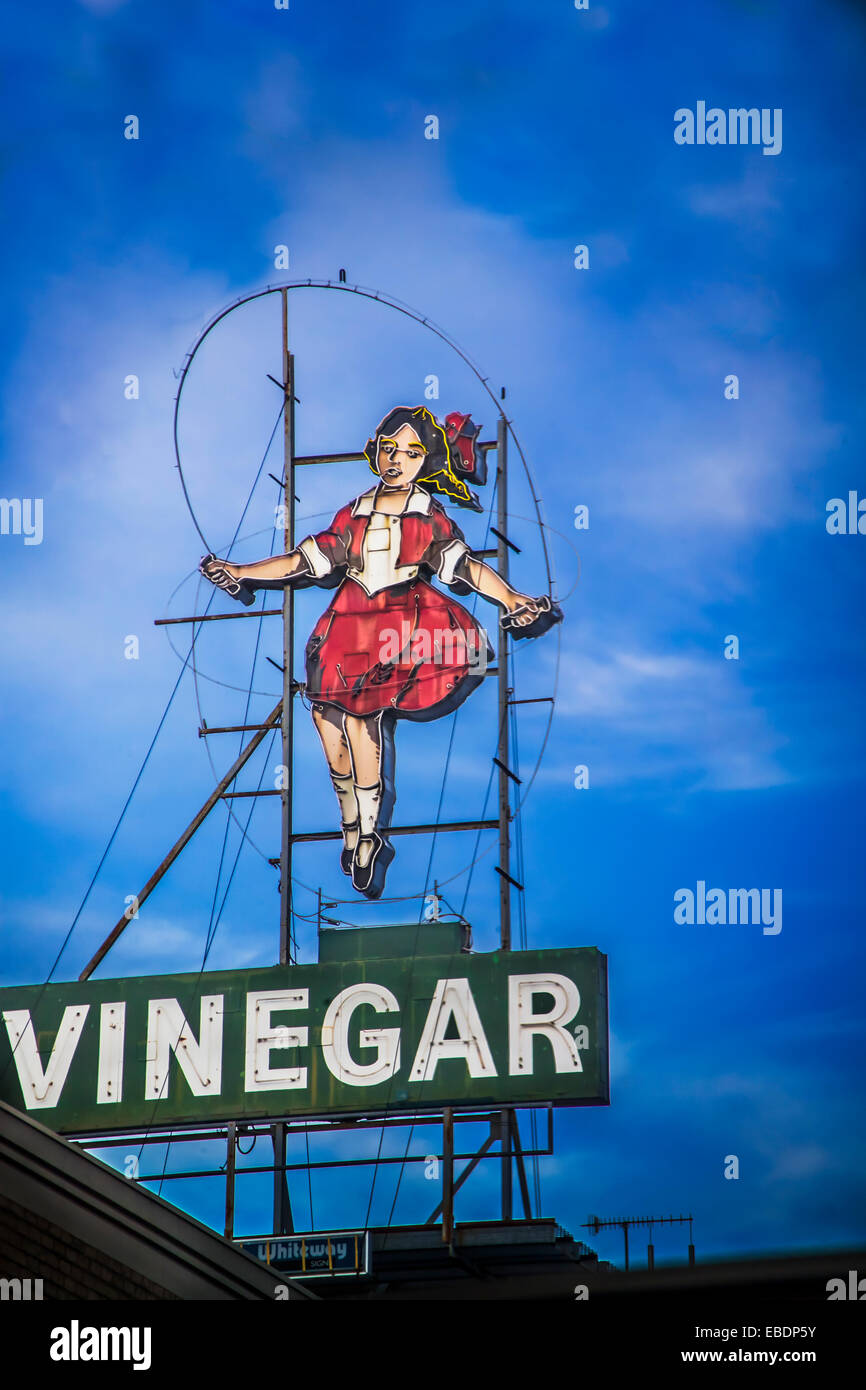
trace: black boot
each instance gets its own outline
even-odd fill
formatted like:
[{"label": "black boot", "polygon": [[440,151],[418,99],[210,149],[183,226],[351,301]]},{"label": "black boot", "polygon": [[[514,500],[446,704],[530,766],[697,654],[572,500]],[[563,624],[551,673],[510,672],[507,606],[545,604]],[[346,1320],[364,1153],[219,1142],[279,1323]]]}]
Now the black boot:
[{"label": "black boot", "polygon": [[[357,844],[357,839],[354,847],[350,848],[344,843],[340,858],[340,865],[342,872],[348,876],[352,876],[352,864]],[[354,823],[350,824],[341,823],[341,828],[344,834],[344,842],[345,840],[345,831],[350,830],[359,831],[359,822],[355,821]]]},{"label": "black boot", "polygon": [[[378,899],[383,891],[388,867],[395,857],[395,849],[377,830],[371,834],[359,837],[352,860],[351,871],[352,882],[355,889],[369,899]],[[369,847],[369,856],[363,864],[359,861],[359,851],[362,846]]]}]

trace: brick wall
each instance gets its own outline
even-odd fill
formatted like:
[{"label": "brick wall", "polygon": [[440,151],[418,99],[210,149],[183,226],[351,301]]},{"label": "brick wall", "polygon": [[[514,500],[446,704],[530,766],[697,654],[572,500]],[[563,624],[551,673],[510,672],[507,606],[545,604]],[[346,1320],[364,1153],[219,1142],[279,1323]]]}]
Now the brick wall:
[{"label": "brick wall", "polygon": [[0,1278],[42,1278],[44,1300],[172,1300],[174,1295],[30,1211],[3,1197],[0,1201]]}]

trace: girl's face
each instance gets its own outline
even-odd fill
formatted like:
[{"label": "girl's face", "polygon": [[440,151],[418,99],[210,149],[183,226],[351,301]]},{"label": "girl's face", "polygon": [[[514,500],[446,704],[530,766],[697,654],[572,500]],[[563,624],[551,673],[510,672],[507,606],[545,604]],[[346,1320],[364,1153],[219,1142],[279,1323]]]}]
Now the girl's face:
[{"label": "girl's face", "polygon": [[404,424],[391,436],[380,436],[377,455],[377,469],[387,487],[401,488],[411,485],[423,468],[426,455],[426,450],[415,430],[408,424]]}]

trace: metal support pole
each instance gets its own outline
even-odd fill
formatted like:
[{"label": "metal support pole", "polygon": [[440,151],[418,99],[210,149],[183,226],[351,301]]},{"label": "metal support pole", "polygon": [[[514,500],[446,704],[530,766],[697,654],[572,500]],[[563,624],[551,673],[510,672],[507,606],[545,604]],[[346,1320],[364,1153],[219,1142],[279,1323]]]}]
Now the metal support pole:
[{"label": "metal support pole", "polygon": [[[508,706],[508,636],[500,627],[497,658],[498,670],[498,718],[499,734],[497,748],[499,807],[499,854],[500,938],[501,950],[511,950],[510,816]],[[504,538],[507,534],[508,517],[507,466],[507,422],[500,416],[497,431],[497,570],[507,583],[509,575],[508,547]],[[512,1221],[512,1173],[511,1112],[506,1108],[501,1111],[501,1169],[502,1221]]]},{"label": "metal support pole", "polygon": [[[279,958],[281,966],[293,963],[292,936],[292,824],[293,780],[293,699],[294,595],[292,584],[287,584],[283,592],[283,691],[281,728],[283,772],[280,863],[280,921]],[[294,548],[294,400],[295,396],[294,361],[288,345],[288,291],[281,290],[282,323],[282,378],[285,395],[283,418],[284,426],[284,548],[287,554]],[[279,1123],[272,1128],[275,1162],[274,1184],[274,1234],[292,1233],[293,1225],[289,1192],[285,1174],[286,1150],[286,1126]]]},{"label": "metal support pole", "polygon": [[454,1128],[453,1109],[447,1106],[443,1110],[443,1156],[442,1243],[450,1246],[453,1241],[454,1215],[453,1205],[454,1191]]},{"label": "metal support pole", "polygon": [[[486,1155],[495,1142],[498,1136],[497,1129],[500,1119],[499,1112],[494,1112],[491,1121],[490,1133],[478,1151],[471,1158],[454,1183],[452,1197],[469,1177],[477,1165]],[[442,1211],[443,1205],[441,1201],[427,1219],[426,1225],[434,1225]]]},{"label": "metal support pole", "polygon": [[[292,881],[293,699],[294,594],[292,585],[287,583],[283,595],[283,691],[282,714],[282,762],[285,770],[283,775],[280,874],[280,964],[287,964],[291,961],[292,911]],[[282,305],[282,363],[284,390],[286,394],[284,414],[284,543],[286,554],[294,548],[294,359],[288,348],[288,292],[284,288],[281,293]]]},{"label": "metal support pole", "polygon": [[[284,701],[280,701],[267,717],[260,730],[243,750],[165,858],[136,897],[137,909],[142,905],[214,807],[270,730],[274,729]],[[80,981],[87,980],[128,925],[132,913],[127,910],[78,977]]]},{"label": "metal support pole", "polygon": [[624,1222],[622,1226],[624,1237],[625,1269],[627,1272],[629,1269],[629,1252],[628,1229],[628,1222]]},{"label": "metal support pole", "polygon": [[531,1204],[523,1153],[519,1133],[519,1127],[517,1114],[513,1109],[511,1113],[511,1126],[514,1152],[515,1156],[524,1214],[525,1219],[532,1220]]},{"label": "metal support pole", "polygon": [[274,1153],[273,1223],[275,1235],[293,1234],[294,1230],[291,1205],[286,1175],[286,1124],[278,1123],[272,1126],[272,1137]]},{"label": "metal support pole", "polygon": [[236,1122],[229,1122],[227,1126],[226,1190],[225,1207],[225,1223],[224,1234],[227,1239],[233,1239],[234,1228],[235,1182],[236,1160]]},{"label": "metal support pole", "polygon": [[503,1109],[500,1113],[501,1137],[501,1154],[502,1222],[510,1222],[513,1218],[512,1147],[510,1117],[510,1109]]},{"label": "metal support pole", "polygon": [[[508,635],[500,628],[498,658],[498,715],[499,735],[497,744],[499,807],[499,866],[504,874],[510,874],[510,793],[508,772],[509,758],[508,707]],[[507,582],[509,578],[508,548],[503,538],[507,533],[507,423],[501,416],[497,430],[497,518],[500,535],[497,544],[497,567],[499,575]],[[502,950],[511,950],[511,897],[509,880],[500,874],[499,888],[500,898],[500,940]]]}]

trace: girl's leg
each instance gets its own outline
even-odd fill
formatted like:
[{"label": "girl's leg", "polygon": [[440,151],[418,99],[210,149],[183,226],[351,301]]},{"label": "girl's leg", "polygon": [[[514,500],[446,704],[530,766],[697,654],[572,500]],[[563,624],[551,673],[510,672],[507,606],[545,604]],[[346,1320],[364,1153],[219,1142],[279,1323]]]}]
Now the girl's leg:
[{"label": "girl's leg", "polygon": [[354,786],[359,812],[359,842],[356,855],[360,869],[365,870],[375,844],[373,837],[378,828],[384,793],[382,766],[381,714],[364,717],[346,714],[344,726],[354,779]]},{"label": "girl's leg", "polygon": [[383,711],[364,718],[346,715],[344,725],[356,786],[365,789],[377,788],[380,793],[380,808],[377,827],[389,827],[395,799],[394,774],[395,760],[394,741],[395,719],[389,712]]},{"label": "girl's leg", "polygon": [[346,715],[344,726],[353,768],[355,791],[359,809],[359,836],[352,865],[353,885],[368,897],[378,897],[382,890],[387,867],[395,852],[381,832],[388,826],[394,800],[393,783],[393,721],[381,712],[367,717]]},{"label": "girl's leg", "polygon": [[338,707],[314,702],[312,710],[313,721],[322,744],[339,804],[344,845],[341,866],[347,874],[351,872],[351,861],[359,835],[359,811],[353,776],[352,763],[344,726],[345,714]]},{"label": "girl's leg", "polygon": [[361,786],[371,786],[380,782],[382,773],[382,713],[366,716],[345,715],[344,730],[356,783]]}]

